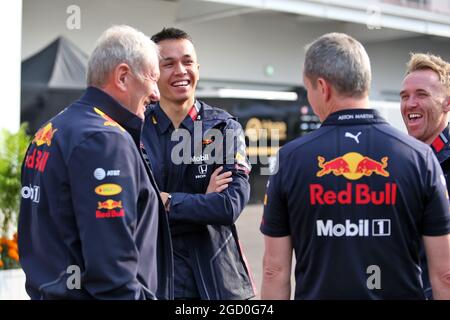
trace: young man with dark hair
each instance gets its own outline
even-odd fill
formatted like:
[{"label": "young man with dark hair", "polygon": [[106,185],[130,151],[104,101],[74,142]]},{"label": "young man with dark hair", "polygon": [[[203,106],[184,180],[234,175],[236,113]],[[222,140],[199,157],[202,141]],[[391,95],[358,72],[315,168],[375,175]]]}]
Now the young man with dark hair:
[{"label": "young man with dark hair", "polygon": [[242,129],[236,119],[222,109],[212,107],[195,98],[195,90],[199,77],[199,66],[195,49],[189,35],[184,31],[173,28],[166,28],[152,37],[160,49],[160,77],[158,83],[161,97],[160,102],[148,107],[143,133],[143,142],[163,199],[165,203],[170,224],[174,251],[175,299],[248,299],[254,296],[250,273],[240,246],[235,223],[249,199],[250,188],[248,180],[250,167],[247,161]]}]

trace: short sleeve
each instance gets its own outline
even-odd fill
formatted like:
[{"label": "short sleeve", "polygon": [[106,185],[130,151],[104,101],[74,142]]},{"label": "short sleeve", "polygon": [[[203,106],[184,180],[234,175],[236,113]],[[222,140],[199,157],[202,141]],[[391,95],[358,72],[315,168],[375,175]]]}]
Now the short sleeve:
[{"label": "short sleeve", "polygon": [[[290,235],[289,218],[287,207],[287,198],[283,189],[283,172],[280,165],[279,169],[276,174],[270,176],[268,181],[264,198],[264,211],[260,227],[260,231],[265,235],[275,237],[280,237]],[[278,154],[278,161],[282,162],[280,158]]]}]

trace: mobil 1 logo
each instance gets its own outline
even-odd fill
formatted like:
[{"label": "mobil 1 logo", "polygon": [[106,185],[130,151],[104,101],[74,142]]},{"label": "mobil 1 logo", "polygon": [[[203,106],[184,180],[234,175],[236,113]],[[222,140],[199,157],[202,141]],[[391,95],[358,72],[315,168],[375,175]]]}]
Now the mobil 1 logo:
[{"label": "mobil 1 logo", "polygon": [[316,234],[320,237],[368,237],[372,236],[374,237],[391,236],[391,219],[360,219],[357,221],[351,221],[350,219],[346,219],[343,223],[335,223],[332,219],[322,220],[320,219],[316,221]]}]

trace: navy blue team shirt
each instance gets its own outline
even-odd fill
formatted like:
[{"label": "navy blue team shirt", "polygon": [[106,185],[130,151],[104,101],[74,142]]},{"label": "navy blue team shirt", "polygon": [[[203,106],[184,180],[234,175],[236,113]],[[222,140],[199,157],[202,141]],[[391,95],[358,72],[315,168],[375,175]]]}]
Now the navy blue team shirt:
[{"label": "navy blue team shirt", "polygon": [[[273,237],[291,236],[296,259],[295,274],[296,282],[295,299],[424,299],[419,262],[419,251],[421,236],[438,236],[450,233],[449,203],[446,192],[446,182],[439,164],[430,147],[390,126],[374,109],[354,109],[335,112],[324,121],[320,129],[287,144],[279,151],[278,172],[269,179],[263,217],[260,228],[263,234]],[[379,287],[368,286],[368,278],[373,274],[369,266],[377,266],[380,271]]]}]

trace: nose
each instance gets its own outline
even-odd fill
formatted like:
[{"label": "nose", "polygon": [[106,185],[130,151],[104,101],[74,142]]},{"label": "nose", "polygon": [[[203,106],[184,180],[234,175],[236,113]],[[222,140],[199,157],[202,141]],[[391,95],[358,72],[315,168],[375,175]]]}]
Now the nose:
[{"label": "nose", "polygon": [[157,85],[155,83],[155,86],[154,84],[150,93],[151,102],[152,101],[159,101],[160,99],[160,93]]},{"label": "nose", "polygon": [[175,70],[176,74],[184,74],[186,73],[186,69],[184,65],[182,65],[184,64],[179,62],[179,63],[176,64],[176,68]]},{"label": "nose", "polygon": [[408,108],[412,108],[417,106],[417,100],[415,96],[413,95],[412,95],[408,97],[405,102],[405,106]]}]

